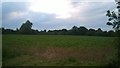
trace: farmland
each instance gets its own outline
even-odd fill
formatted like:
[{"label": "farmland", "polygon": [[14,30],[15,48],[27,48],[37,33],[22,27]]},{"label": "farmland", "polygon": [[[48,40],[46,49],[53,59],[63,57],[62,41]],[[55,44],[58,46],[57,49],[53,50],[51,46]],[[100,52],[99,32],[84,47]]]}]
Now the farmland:
[{"label": "farmland", "polygon": [[115,41],[116,38],[114,37],[106,37],[88,36],[79,36],[61,35],[3,35],[2,38],[2,47],[3,57],[2,55],[3,61],[2,60],[3,66],[89,66],[87,65],[94,66],[106,65],[109,63],[113,60],[116,59],[116,51],[117,51],[115,47],[116,42]]}]

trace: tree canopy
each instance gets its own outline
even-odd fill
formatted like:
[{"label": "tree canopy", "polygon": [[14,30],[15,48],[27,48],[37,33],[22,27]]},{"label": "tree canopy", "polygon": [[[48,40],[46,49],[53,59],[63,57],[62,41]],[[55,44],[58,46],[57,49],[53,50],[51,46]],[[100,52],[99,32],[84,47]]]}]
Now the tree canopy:
[{"label": "tree canopy", "polygon": [[108,20],[107,25],[113,26],[113,27],[116,31],[120,30],[120,22],[119,18],[115,12],[114,11],[112,12],[109,10],[108,9],[106,16],[108,16]]},{"label": "tree canopy", "polygon": [[69,30],[65,29],[53,30],[40,30],[42,31],[32,29],[32,25],[34,25],[28,20],[24,23],[23,23],[19,29],[17,27],[16,30],[10,29],[1,28],[2,32],[2,34],[31,34],[35,35],[33,34],[46,35],[80,35],[84,36],[82,35],[87,36],[116,36],[116,34],[118,31],[115,32],[111,30],[112,31],[104,31],[100,28],[96,29],[98,30],[92,29],[93,28],[87,29],[87,28],[83,26],[79,26],[78,28],[78,26],[74,26],[70,29]]},{"label": "tree canopy", "polygon": [[27,34],[28,34],[32,33],[32,29],[31,29],[33,24],[28,20],[26,22],[21,25],[20,29],[20,33]]}]

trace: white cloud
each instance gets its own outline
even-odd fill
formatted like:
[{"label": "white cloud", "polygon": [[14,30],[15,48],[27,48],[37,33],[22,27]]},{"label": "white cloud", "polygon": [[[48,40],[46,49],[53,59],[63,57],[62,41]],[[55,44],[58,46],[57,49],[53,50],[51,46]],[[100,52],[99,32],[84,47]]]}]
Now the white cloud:
[{"label": "white cloud", "polygon": [[3,2],[30,2],[30,0],[0,0]]},{"label": "white cloud", "polygon": [[[78,2],[114,2],[116,0],[73,0],[71,1]],[[37,0],[2,0],[2,2],[30,2],[35,1]],[[44,0],[39,0],[42,1]],[[58,0],[56,0],[56,1],[57,1]],[[66,1],[67,1],[68,0],[66,0]]]},{"label": "white cloud", "polygon": [[[7,5],[9,9],[7,9],[7,8],[3,11],[8,11],[10,12],[5,12],[4,13],[3,15],[9,19],[3,19],[5,20],[3,21],[7,23],[2,24],[5,26],[10,27],[9,22],[14,22],[11,25],[11,27],[18,27],[21,24],[18,24],[23,22],[21,21],[26,21],[28,19],[34,24],[33,27],[37,29],[38,28],[39,30],[44,29],[59,29],[64,27],[64,28],[68,29],[72,27],[73,26],[84,26],[89,28],[90,27],[96,28],[101,27],[99,28],[107,29],[106,22],[107,19],[104,18],[108,18],[105,15],[105,14],[107,10],[113,10],[111,9],[116,8],[116,6],[114,2],[110,3],[111,2],[79,2],[75,3],[70,0],[59,0],[59,3],[58,0],[53,0],[50,2],[46,0],[47,2],[46,4],[46,2],[42,0],[38,1],[38,2],[35,0],[33,0],[37,2],[35,2],[31,2],[32,5],[27,7],[35,7],[30,10],[28,14],[26,11],[28,10],[23,11],[19,11],[24,9],[21,9],[19,10],[14,8],[18,8],[19,6],[14,5]],[[13,8],[9,8],[9,6],[11,7],[15,6],[17,7]],[[18,26],[14,26],[15,24],[19,25]],[[24,8],[24,6],[21,6],[21,8]],[[14,9],[13,11],[11,11],[9,10]],[[61,6],[60,7],[60,8],[57,7]],[[9,13],[8,17],[7,15]],[[19,23],[16,23],[17,21]],[[79,1],[81,0],[77,0]],[[5,21],[7,20],[7,22]],[[53,1],[55,2],[52,2]],[[103,26],[104,25],[106,26]]]},{"label": "white cloud", "polygon": [[74,2],[115,2],[115,0],[71,0]]},{"label": "white cloud", "polygon": [[21,18],[25,16],[27,14],[23,12],[12,12],[8,14],[9,20],[13,20]]},{"label": "white cloud", "polygon": [[73,5],[72,5],[70,0],[38,0],[31,2],[31,4],[29,9],[34,12],[46,13],[51,14],[55,14],[56,16],[56,18],[64,18],[62,19],[66,18],[70,18],[71,17],[71,13],[75,13],[76,9],[73,8]]}]

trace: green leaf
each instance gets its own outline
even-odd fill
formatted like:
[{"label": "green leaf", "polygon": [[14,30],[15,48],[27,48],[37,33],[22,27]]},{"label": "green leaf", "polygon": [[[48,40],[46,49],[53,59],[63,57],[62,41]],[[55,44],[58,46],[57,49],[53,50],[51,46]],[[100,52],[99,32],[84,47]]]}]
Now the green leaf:
[{"label": "green leaf", "polygon": [[114,25],[110,22],[107,22],[107,25]]}]

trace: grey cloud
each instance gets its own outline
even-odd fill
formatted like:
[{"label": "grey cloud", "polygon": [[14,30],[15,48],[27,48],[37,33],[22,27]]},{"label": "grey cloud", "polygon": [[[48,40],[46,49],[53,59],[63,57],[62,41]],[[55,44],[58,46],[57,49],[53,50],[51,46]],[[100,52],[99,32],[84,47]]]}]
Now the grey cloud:
[{"label": "grey cloud", "polygon": [[[74,15],[76,14],[77,16],[76,18],[64,19],[59,19],[55,18],[55,15],[53,14],[40,13],[30,12],[29,10],[28,14],[27,14],[22,18],[11,21],[10,21],[6,18],[7,14],[15,11],[18,12],[18,11],[23,12],[27,12],[28,10],[27,5],[29,4],[25,3],[19,3],[13,2],[15,3],[7,3],[3,4],[3,27],[10,28],[14,28],[14,29],[18,27],[28,19],[33,23],[33,28],[36,29],[41,30],[48,29],[46,30],[51,29],[60,29],[64,28],[69,29],[73,27],[74,26],[84,26],[88,28],[93,28],[98,29],[96,28],[101,28],[105,30],[109,30],[107,29],[111,28],[106,25],[106,19],[107,19],[105,15],[105,14],[108,9],[112,10],[116,7],[114,3],[110,2],[109,3],[103,2],[91,2],[87,4],[89,5],[85,6],[84,4],[78,3],[79,2],[73,3],[73,4],[76,9],[77,7],[79,11],[83,11],[82,13],[80,12],[74,14]],[[77,17],[85,18],[87,20],[83,21],[78,18]],[[84,10],[80,10],[79,7],[84,7]]]},{"label": "grey cloud", "polygon": [[2,4],[2,20],[6,19],[10,13],[15,12],[25,12],[29,9],[27,9],[28,4],[24,2],[19,3],[17,2],[5,2],[3,3]]}]

